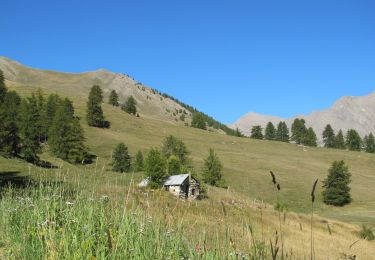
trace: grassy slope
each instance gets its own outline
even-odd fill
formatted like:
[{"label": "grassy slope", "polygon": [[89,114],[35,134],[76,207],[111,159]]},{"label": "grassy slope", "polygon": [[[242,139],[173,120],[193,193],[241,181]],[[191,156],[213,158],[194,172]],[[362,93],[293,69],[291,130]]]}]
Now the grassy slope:
[{"label": "grassy slope", "polygon": [[[185,224],[191,225],[191,236],[201,236],[201,230],[207,230],[208,235],[223,231],[222,226],[223,217],[218,218],[218,214],[222,215],[221,200],[227,201],[232,237],[243,229],[240,216],[248,216],[257,222],[259,233],[259,210],[251,198],[255,198],[274,204],[275,196],[268,171],[273,170],[282,186],[282,199],[292,211],[308,212],[310,206],[309,197],[311,186],[316,177],[323,180],[332,161],[343,159],[347,162],[353,175],[352,190],[353,204],[342,208],[325,207],[321,202],[320,187],[317,206],[320,215],[350,222],[375,224],[375,203],[371,198],[375,198],[375,175],[373,171],[375,167],[375,155],[318,148],[303,148],[295,145],[233,137],[186,127],[167,121],[162,121],[144,117],[136,118],[123,113],[120,109],[103,104],[106,117],[112,124],[112,128],[104,130],[86,127],[84,119],[82,122],[90,149],[99,157],[97,163],[86,167],[70,165],[44,154],[43,159],[48,160],[68,171],[64,176],[64,180],[78,179],[79,185],[96,192],[120,198],[125,196],[125,188],[132,176],[111,173],[109,163],[112,149],[120,141],[126,143],[133,154],[139,149],[145,152],[151,146],[159,146],[165,136],[172,134],[182,139],[190,149],[193,162],[197,169],[201,167],[210,147],[214,148],[224,164],[224,177],[231,188],[225,192],[211,188],[211,199],[204,201],[186,205],[167,198],[168,202],[147,202],[148,209],[156,215],[162,215],[160,208],[168,205],[178,212],[177,216],[184,216]],[[321,220],[318,224],[316,251],[326,253],[327,246],[333,238],[337,241],[329,247],[329,255],[336,258],[340,252],[344,252],[356,238],[354,234],[355,227],[330,221],[334,231],[334,237],[329,236],[326,229],[326,220]],[[288,213],[286,232],[286,245],[294,250],[297,255],[306,255],[309,249],[308,217]],[[39,171],[44,177],[61,170],[43,170],[18,160],[7,160],[0,157],[0,172],[17,171],[26,175],[29,171],[35,176]],[[78,115],[84,118],[86,97],[70,96],[74,103]],[[269,209],[265,213],[267,232],[271,232],[277,221],[275,213]],[[365,249],[371,249],[363,258],[370,258],[374,243],[361,242],[353,249],[358,254],[364,253]],[[12,86],[24,96],[37,88]],[[241,245],[246,244],[247,239],[234,238]],[[142,176],[135,174],[136,181]],[[299,230],[300,223],[303,227],[303,231]],[[172,207],[177,203],[179,207]]]}]

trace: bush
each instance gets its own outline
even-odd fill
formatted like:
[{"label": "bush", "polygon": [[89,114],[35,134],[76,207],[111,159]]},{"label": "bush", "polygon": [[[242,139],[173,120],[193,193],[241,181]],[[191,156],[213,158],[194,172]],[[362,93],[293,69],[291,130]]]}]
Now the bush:
[{"label": "bush", "polygon": [[368,240],[368,241],[375,240],[375,236],[371,228],[364,225],[362,225],[362,228],[360,232],[359,231],[359,236],[360,238]]}]

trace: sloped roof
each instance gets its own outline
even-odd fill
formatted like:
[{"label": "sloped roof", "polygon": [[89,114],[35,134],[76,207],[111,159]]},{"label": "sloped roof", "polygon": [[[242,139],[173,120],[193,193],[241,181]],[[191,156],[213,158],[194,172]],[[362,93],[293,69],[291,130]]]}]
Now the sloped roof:
[{"label": "sloped roof", "polygon": [[177,185],[181,185],[186,179],[187,178],[189,177],[189,174],[180,174],[182,175],[177,175],[169,176],[165,182],[164,183],[165,186]]},{"label": "sloped roof", "polygon": [[[182,175],[177,175],[169,176],[166,180],[163,185],[166,186],[181,185],[189,176],[189,174],[180,174]],[[144,178],[138,185],[140,187],[145,187],[149,184],[149,180],[148,178]]]}]

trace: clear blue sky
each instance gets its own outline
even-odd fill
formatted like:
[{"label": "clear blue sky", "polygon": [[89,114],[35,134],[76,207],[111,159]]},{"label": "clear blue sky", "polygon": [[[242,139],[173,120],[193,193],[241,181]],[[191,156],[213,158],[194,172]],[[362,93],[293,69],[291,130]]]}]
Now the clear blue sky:
[{"label": "clear blue sky", "polygon": [[71,72],[79,72],[101,68],[128,74],[145,84],[172,95],[227,124],[249,111],[286,117],[328,107],[342,95],[365,95],[375,90],[375,2],[354,0],[268,1],[235,0],[231,1],[178,0],[164,1],[101,1],[97,0],[85,1],[31,1],[5,0],[1,2],[0,27],[0,54],[19,61],[33,67]]}]

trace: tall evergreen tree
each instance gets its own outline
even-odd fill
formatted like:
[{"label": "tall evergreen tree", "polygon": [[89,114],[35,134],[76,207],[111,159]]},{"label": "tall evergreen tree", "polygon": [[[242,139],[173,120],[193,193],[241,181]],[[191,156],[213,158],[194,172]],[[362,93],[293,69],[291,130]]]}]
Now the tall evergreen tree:
[{"label": "tall evergreen tree", "polygon": [[167,173],[169,176],[173,175],[177,175],[181,173],[181,170],[182,166],[180,161],[178,157],[174,155],[173,155],[169,157],[167,161]]},{"label": "tall evergreen tree", "polygon": [[2,103],[0,103],[0,151],[4,152],[7,156],[14,156],[19,154],[20,150],[20,141],[18,123],[18,112],[21,99],[15,91],[6,92],[6,93],[3,99]]},{"label": "tall evergreen tree", "polygon": [[327,178],[323,182],[323,188],[324,186],[323,194],[323,198],[325,203],[331,205],[338,206],[342,206],[351,202],[351,199],[349,183],[351,182],[351,175],[344,161],[334,161],[329,171]]},{"label": "tall evergreen tree", "polygon": [[143,155],[141,151],[138,151],[136,155],[135,160],[133,165],[134,167],[134,171],[136,172],[143,171],[144,165],[144,160]]},{"label": "tall evergreen tree", "polygon": [[[39,140],[40,142],[44,142],[47,140],[48,130],[49,126],[46,123],[47,118],[46,111],[46,104],[43,91],[40,89],[39,88],[35,94],[35,97],[37,105],[37,108],[39,116],[38,129]],[[34,95],[33,93],[33,95],[32,98]]]},{"label": "tall evergreen tree", "polygon": [[110,104],[117,107],[119,106],[119,97],[116,91],[114,90],[113,89],[110,93],[109,98],[109,104]]},{"label": "tall evergreen tree", "polygon": [[80,125],[78,118],[74,117],[74,109],[71,101],[66,98],[58,107],[56,112],[54,118],[53,122],[50,128],[49,135],[48,143],[50,147],[52,153],[57,157],[72,163],[84,163],[88,158],[88,150],[84,144],[84,137],[83,130]]},{"label": "tall evergreen tree", "polygon": [[184,142],[181,140],[171,135],[167,137],[163,140],[162,147],[162,152],[166,159],[169,159],[172,155],[176,156],[182,165],[185,165],[189,163],[189,157],[188,157],[190,152],[188,151],[186,146]]},{"label": "tall evergreen tree", "polygon": [[305,136],[303,144],[308,146],[315,147],[317,146],[317,138],[315,133],[312,127],[308,128],[308,129],[306,133],[306,136]]},{"label": "tall evergreen tree", "polygon": [[123,110],[128,113],[134,115],[136,115],[137,111],[136,104],[137,104],[134,98],[132,97],[134,96],[129,96],[125,103],[122,106],[122,110]]},{"label": "tall evergreen tree", "polygon": [[336,134],[334,144],[334,148],[339,149],[344,149],[346,148],[345,143],[345,142],[342,130],[338,130],[340,131]]},{"label": "tall evergreen tree", "polygon": [[0,105],[3,100],[7,91],[7,88],[5,84],[5,80],[4,75],[2,70],[0,68]]},{"label": "tall evergreen tree", "polygon": [[244,134],[242,133],[238,127],[235,129],[234,136],[239,137],[244,137]]},{"label": "tall evergreen tree", "polygon": [[151,148],[149,152],[148,152],[144,162],[144,170],[145,174],[148,178],[149,182],[149,186],[152,188],[159,188],[164,182],[165,178],[167,175],[166,166],[166,162],[165,158],[159,150],[155,148]]},{"label": "tall evergreen tree", "polygon": [[201,113],[193,113],[193,115],[191,125],[192,127],[201,129],[205,130],[207,129],[206,122],[204,118]]},{"label": "tall evergreen tree", "polygon": [[289,130],[285,122],[279,122],[278,127],[277,125],[276,136],[276,140],[278,141],[285,142],[289,142]]},{"label": "tall evergreen tree", "polygon": [[41,151],[41,145],[39,135],[39,127],[40,117],[37,101],[34,95],[22,100],[20,107],[20,116],[19,125],[21,141],[22,144],[21,148],[21,152],[25,160],[29,162],[36,162],[40,159],[38,155]]},{"label": "tall evergreen tree", "polygon": [[53,120],[58,107],[62,102],[61,98],[56,94],[50,94],[47,99],[46,106],[45,111],[46,109],[46,124],[48,127],[48,129],[52,126]]},{"label": "tall evergreen tree", "polygon": [[345,143],[347,148],[352,151],[360,151],[362,146],[362,142],[361,138],[356,130],[352,129],[350,129],[347,131],[346,138],[346,143]]},{"label": "tall evergreen tree", "polygon": [[276,138],[276,131],[275,127],[272,122],[268,122],[268,123],[265,129],[265,139],[268,140],[275,140]]},{"label": "tall evergreen tree", "polygon": [[365,151],[369,153],[375,153],[375,139],[373,134],[371,132],[369,135],[364,138]]},{"label": "tall evergreen tree", "polygon": [[251,135],[250,137],[254,139],[263,139],[263,135],[261,126],[253,126],[251,130]]},{"label": "tall evergreen tree", "polygon": [[128,152],[128,147],[123,143],[119,143],[114,150],[113,154],[112,165],[112,170],[116,172],[121,172],[121,173],[130,171],[131,165],[131,158]]},{"label": "tall evergreen tree", "polygon": [[307,134],[307,129],[305,125],[305,120],[303,119],[296,118],[293,123],[291,129],[292,134],[291,139],[291,140],[296,142],[298,144],[303,144]]},{"label": "tall evergreen tree", "polygon": [[87,121],[89,126],[98,127],[102,128],[108,126],[106,121],[105,121],[101,105],[103,101],[103,95],[100,86],[96,85],[94,85],[91,89],[88,100],[87,105]]},{"label": "tall evergreen tree", "polygon": [[335,136],[334,131],[331,126],[332,125],[328,124],[327,125],[324,130],[322,135],[323,137],[323,139],[324,147],[329,148],[334,148],[335,146]]},{"label": "tall evergreen tree", "polygon": [[205,160],[204,164],[203,177],[204,182],[214,186],[221,186],[223,182],[222,177],[222,170],[223,166],[218,157],[212,148],[210,148],[209,151],[209,155]]}]

